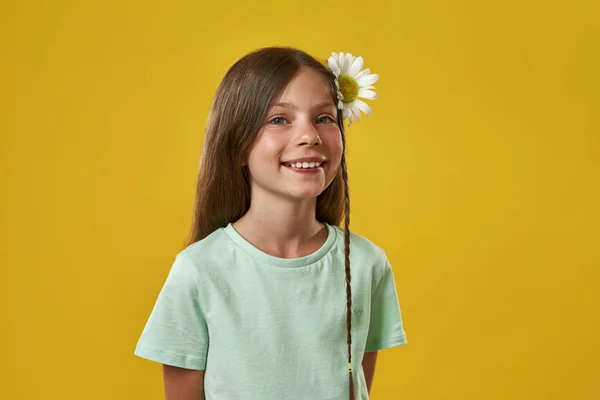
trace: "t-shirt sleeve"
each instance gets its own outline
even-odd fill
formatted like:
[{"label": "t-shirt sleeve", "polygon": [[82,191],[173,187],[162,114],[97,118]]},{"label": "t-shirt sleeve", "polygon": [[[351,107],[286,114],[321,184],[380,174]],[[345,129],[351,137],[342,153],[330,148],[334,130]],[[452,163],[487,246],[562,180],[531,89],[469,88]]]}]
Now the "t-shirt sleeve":
[{"label": "t-shirt sleeve", "polygon": [[183,253],[179,253],[175,260],[137,344],[134,354],[140,357],[164,364],[190,369],[201,370],[205,369],[209,342],[207,326],[201,307],[196,267],[192,260]]},{"label": "t-shirt sleeve", "polygon": [[392,269],[388,260],[384,252],[383,256],[384,268],[383,274],[372,295],[370,321],[365,351],[370,352],[402,345],[407,343],[406,336],[403,327],[403,323]]}]

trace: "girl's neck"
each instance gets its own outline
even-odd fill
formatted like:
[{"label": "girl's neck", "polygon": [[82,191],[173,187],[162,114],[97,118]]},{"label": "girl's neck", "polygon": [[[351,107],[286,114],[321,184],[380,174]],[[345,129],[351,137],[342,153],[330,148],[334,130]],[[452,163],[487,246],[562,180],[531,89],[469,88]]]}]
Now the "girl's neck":
[{"label": "girl's neck", "polygon": [[250,243],[262,251],[273,256],[283,258],[298,258],[311,254],[320,248],[327,239],[328,232],[325,225],[317,221],[315,216],[316,202],[306,207],[297,206],[285,208],[259,207],[251,207],[244,216],[232,224],[235,230]]}]

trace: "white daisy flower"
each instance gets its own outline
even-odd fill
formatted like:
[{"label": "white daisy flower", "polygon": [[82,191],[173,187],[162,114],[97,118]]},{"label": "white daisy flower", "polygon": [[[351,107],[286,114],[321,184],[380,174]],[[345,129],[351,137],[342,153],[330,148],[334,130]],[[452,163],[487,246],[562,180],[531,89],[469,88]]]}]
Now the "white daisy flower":
[{"label": "white daisy flower", "polygon": [[336,85],[338,89],[338,108],[342,110],[342,115],[343,119],[349,118],[349,127],[355,119],[360,122],[360,111],[362,111],[367,115],[371,115],[371,108],[363,101],[357,98],[376,99],[378,95],[372,90],[376,88],[370,86],[380,78],[377,74],[371,74],[369,69],[361,70],[363,66],[363,57],[353,57],[350,53],[345,54],[343,53],[332,53],[328,60],[329,69],[333,72],[336,77]]}]

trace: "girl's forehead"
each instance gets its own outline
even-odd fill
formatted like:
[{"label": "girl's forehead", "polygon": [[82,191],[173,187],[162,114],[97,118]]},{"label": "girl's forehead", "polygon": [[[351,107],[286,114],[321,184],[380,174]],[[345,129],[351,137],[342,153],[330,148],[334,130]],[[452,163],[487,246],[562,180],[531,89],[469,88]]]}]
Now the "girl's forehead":
[{"label": "girl's forehead", "polygon": [[302,68],[292,79],[285,88],[278,100],[278,102],[283,102],[308,101],[321,103],[328,101],[332,101],[332,95],[330,91],[330,87],[327,81],[323,75],[310,69]]}]

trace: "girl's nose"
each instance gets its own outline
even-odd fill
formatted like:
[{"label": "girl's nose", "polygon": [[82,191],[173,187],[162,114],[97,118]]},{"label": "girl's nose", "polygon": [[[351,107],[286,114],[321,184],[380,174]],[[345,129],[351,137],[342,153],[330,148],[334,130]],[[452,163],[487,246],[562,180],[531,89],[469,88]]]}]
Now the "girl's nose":
[{"label": "girl's nose", "polygon": [[312,123],[306,123],[298,127],[299,133],[297,141],[297,145],[308,145],[313,146],[322,144],[322,141],[319,135],[319,133],[315,127]]}]

